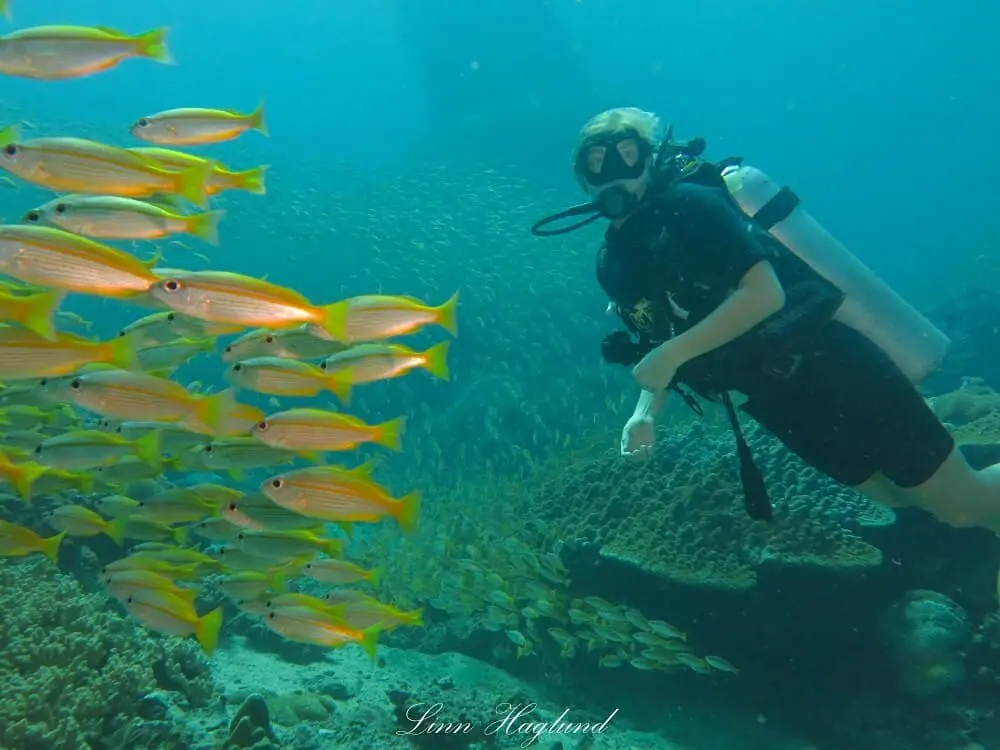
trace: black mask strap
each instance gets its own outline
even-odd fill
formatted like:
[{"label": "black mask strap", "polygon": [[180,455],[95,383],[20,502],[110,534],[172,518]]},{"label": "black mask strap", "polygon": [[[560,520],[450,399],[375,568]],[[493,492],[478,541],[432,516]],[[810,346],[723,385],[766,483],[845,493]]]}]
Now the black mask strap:
[{"label": "black mask strap", "polygon": [[745,509],[749,517],[753,520],[773,521],[773,508],[763,476],[756,464],[744,435],[734,406],[728,392],[723,390],[722,399],[736,439],[741,482],[744,494]]},{"label": "black mask strap", "polygon": [[[530,230],[533,235],[541,237],[555,236],[568,233],[585,226],[601,218],[601,213],[597,202],[577,205],[555,214],[542,218],[533,225]],[[542,229],[547,225],[578,216],[585,216],[587,217],[574,223],[551,229]]]}]

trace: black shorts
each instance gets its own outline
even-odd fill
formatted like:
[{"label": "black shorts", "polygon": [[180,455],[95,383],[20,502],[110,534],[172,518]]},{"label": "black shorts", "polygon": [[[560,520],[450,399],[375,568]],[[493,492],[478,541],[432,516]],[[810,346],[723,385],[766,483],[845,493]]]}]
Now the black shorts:
[{"label": "black shorts", "polygon": [[818,470],[846,486],[858,486],[879,472],[899,487],[912,488],[925,482],[936,472],[954,448],[954,440],[904,374],[878,346],[852,328],[834,321],[822,329],[809,353],[803,354],[792,374],[784,370],[790,362],[776,362],[775,374],[755,379],[743,409],[798,456]]}]

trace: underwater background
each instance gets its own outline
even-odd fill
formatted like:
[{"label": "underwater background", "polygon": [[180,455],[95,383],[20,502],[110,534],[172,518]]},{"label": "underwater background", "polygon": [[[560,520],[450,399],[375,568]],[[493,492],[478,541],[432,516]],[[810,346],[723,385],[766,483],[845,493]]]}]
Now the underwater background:
[{"label": "underwater background", "polygon": [[[951,529],[919,511],[884,509],[815,475],[761,431],[747,427],[777,507],[776,523],[763,528],[745,519],[725,416],[711,407],[701,419],[674,402],[653,461],[639,467],[617,459],[620,428],[630,414],[636,389],[627,370],[602,363],[599,343],[613,327],[593,271],[599,228],[541,241],[527,231],[534,220],[583,200],[572,178],[570,155],[581,123],[608,107],[635,106],[657,112],[683,138],[705,136],[710,159],[738,155],[796,190],[808,211],[954,340],[949,360],[921,388],[962,444],[1000,444],[1000,255],[997,238],[1000,6],[981,0],[961,3],[701,2],[685,4],[602,0],[437,0],[119,3],[13,0],[0,33],[49,23],[111,27],[133,34],[164,26],[174,65],[131,59],[101,74],[63,82],[0,78],[0,127],[18,123],[25,137],[74,136],[131,148],[130,124],[151,113],[185,105],[252,111],[263,99],[268,132],[189,150],[241,170],[266,164],[266,195],[225,191],[210,206],[224,211],[218,247],[190,238],[110,243],[171,268],[233,271],[296,290],[319,305],[364,294],[409,295],[436,307],[458,292],[457,333],[447,352],[448,379],[423,372],[355,388],[346,406],[332,396],[280,399],[280,405],[343,410],[374,425],[405,416],[401,451],[368,446],[330,456],[345,466],[366,466],[396,498],[420,490],[419,524],[406,534],[391,520],[337,532],[350,559],[379,576],[354,588],[387,606],[375,661],[354,644],[330,649],[282,638],[224,591],[222,570],[198,558],[197,612],[224,608],[221,635],[213,652],[137,622],[107,594],[102,570],[146,540],[68,534],[54,560],[17,553],[0,562],[0,749],[21,750],[76,748],[497,748],[522,746],[532,731],[506,731],[504,706],[531,707],[519,721],[550,722],[533,742],[544,749],[972,750],[1000,748],[1000,628],[997,539],[988,531]],[[150,496],[207,482],[251,493],[274,468],[186,466],[136,480],[39,493],[27,504],[13,491],[0,495],[0,519],[52,536],[49,513],[68,504],[97,508],[105,495]],[[120,300],[73,294],[61,305],[67,329],[104,341],[150,311]],[[170,377],[195,391],[217,393],[228,387],[220,354],[236,335],[213,336],[213,352],[194,357]],[[54,194],[17,179],[0,185],[0,219],[10,225]],[[284,572],[271,580],[280,589],[321,597],[326,589]],[[219,551],[192,523],[179,547],[201,554]],[[402,341],[419,352],[450,336],[430,327]],[[240,400],[271,414],[275,399],[240,391]],[[417,717],[437,705],[438,732]]]}]

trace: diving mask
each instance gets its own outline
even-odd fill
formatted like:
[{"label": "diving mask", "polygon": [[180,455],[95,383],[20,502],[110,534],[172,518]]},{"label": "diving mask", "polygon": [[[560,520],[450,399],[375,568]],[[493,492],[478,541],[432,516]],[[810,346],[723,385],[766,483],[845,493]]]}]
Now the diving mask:
[{"label": "diving mask", "polygon": [[639,179],[646,172],[649,160],[652,155],[652,146],[633,132],[627,131],[623,133],[604,135],[590,139],[582,145],[578,152],[575,165],[577,174],[592,188],[600,188],[614,182]]}]

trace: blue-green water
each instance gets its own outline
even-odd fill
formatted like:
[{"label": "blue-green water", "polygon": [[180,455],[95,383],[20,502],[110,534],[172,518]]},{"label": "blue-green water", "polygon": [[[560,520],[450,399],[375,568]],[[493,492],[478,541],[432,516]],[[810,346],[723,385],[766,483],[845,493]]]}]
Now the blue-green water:
[{"label": "blue-green water", "polygon": [[[216,570],[199,578],[198,614],[225,607],[220,647],[207,657],[192,640],[154,634],[106,595],[99,570],[127,553],[104,536],[69,536],[52,565],[38,555],[3,562],[0,748],[232,747],[514,747],[525,741],[498,706],[538,704],[533,721],[609,722],[599,730],[538,729],[544,748],[1000,748],[992,707],[997,696],[997,540],[985,530],[954,530],[913,509],[888,511],[814,476],[762,433],[750,432],[779,510],[778,526],[764,532],[743,518],[725,416],[714,406],[700,421],[673,398],[655,463],[625,467],[615,453],[637,389],[627,370],[602,363],[599,342],[614,326],[592,269],[604,222],[556,240],[536,240],[527,230],[535,220],[581,200],[570,158],[582,122],[607,107],[632,105],[656,112],[683,137],[705,136],[711,158],[740,155],[796,190],[814,215],[954,340],[950,357],[923,387],[963,443],[997,443],[997,301],[995,101],[999,10],[981,1],[961,6],[703,2],[677,6],[566,0],[466,3],[430,0],[282,4],[180,1],[163,5],[14,0],[0,33],[50,23],[108,26],[133,34],[163,25],[175,65],[133,59],[100,74],[63,82],[2,78],[0,125],[18,124],[25,139],[67,135],[130,148],[133,121],[166,108],[200,106],[249,111],[263,99],[269,132],[189,150],[240,170],[267,164],[265,196],[228,190],[210,203],[225,212],[217,248],[191,238],[110,243],[166,267],[237,272],[297,290],[318,305],[362,294],[410,295],[437,306],[458,290],[458,332],[449,349],[447,382],[423,372],[357,387],[347,407],[331,395],[278,404],[343,409],[371,424],[407,417],[402,452],[367,446],[331,457],[350,467],[372,457],[375,475],[397,497],[416,489],[423,494],[419,528],[405,535],[391,522],[353,525],[347,557],[380,572],[379,600],[422,615],[423,626],[386,628],[374,664],[355,646],[329,650],[284,639],[220,594]],[[97,295],[72,295],[63,302],[58,327],[106,341],[149,310]],[[4,494],[0,517],[52,535],[45,514],[70,502],[89,506],[116,488],[42,492],[31,505]],[[255,468],[231,473],[191,468],[151,475],[157,486],[122,484],[130,495],[208,481],[249,493],[274,472]],[[197,356],[170,377],[200,393],[221,391],[226,367],[217,354]],[[17,179],[0,185],[0,217],[9,225],[54,194]],[[440,722],[468,723],[469,731],[425,732],[420,706],[438,706]],[[401,341],[419,351],[449,336],[430,327]],[[241,391],[240,400],[269,413],[279,408],[269,396]],[[320,596],[325,589],[289,576],[292,590]],[[251,693],[266,698],[272,730],[259,717]],[[189,535],[183,546],[209,551],[206,540]]]}]

